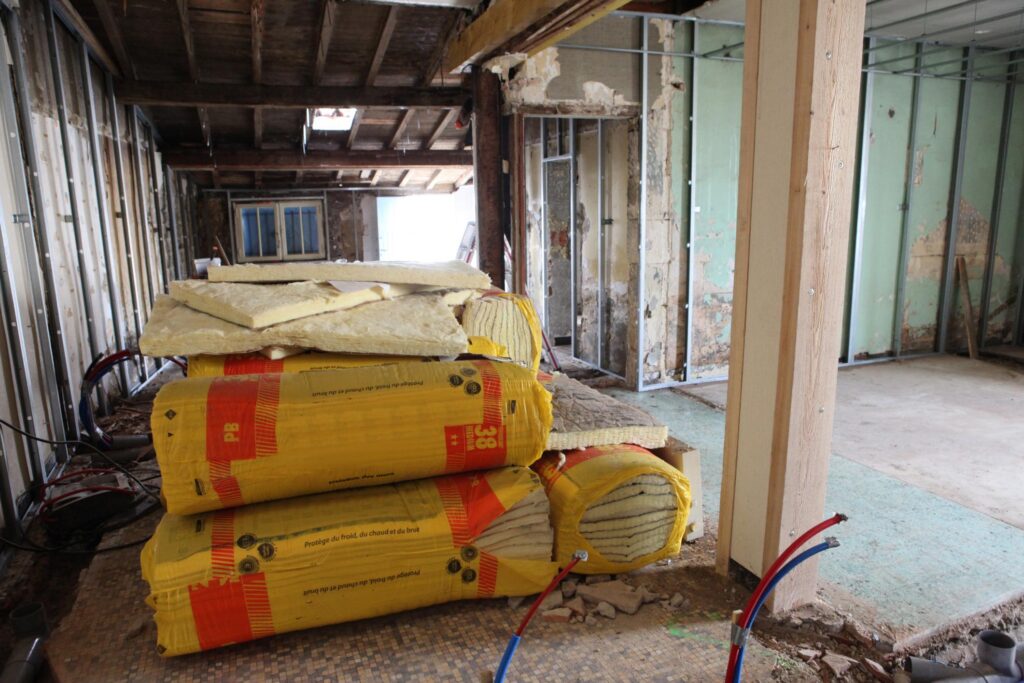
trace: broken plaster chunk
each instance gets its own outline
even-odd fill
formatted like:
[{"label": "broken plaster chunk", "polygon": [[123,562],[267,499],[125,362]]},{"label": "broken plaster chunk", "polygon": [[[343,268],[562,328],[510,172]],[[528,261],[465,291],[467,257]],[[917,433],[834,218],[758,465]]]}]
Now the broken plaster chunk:
[{"label": "broken plaster chunk", "polygon": [[602,601],[597,604],[593,612],[592,612],[609,619],[614,619],[616,616],[616,609],[612,604]]},{"label": "broken plaster chunk", "polygon": [[832,652],[828,652],[821,660],[836,677],[842,676],[846,673],[857,663],[854,659]]},{"label": "broken plaster chunk", "polygon": [[685,599],[682,594],[677,592],[678,593],[673,594],[669,601],[669,605],[673,608],[678,609],[682,607],[685,603]]},{"label": "broken plaster chunk", "polygon": [[649,604],[659,600],[660,594],[652,592],[645,586],[639,586],[638,592],[641,596],[642,600],[644,604]]},{"label": "broken plaster chunk", "polygon": [[560,587],[563,598],[568,599],[572,598],[576,593],[577,589],[577,585],[575,581],[567,580],[562,583]]},{"label": "broken plaster chunk", "polygon": [[821,657],[822,653],[821,651],[813,649],[802,649],[797,650],[797,654],[802,660],[806,661],[810,661]]},{"label": "broken plaster chunk", "polygon": [[522,606],[527,596],[512,596],[508,598],[508,604],[509,608],[513,609],[517,609]]},{"label": "broken plaster chunk", "polygon": [[601,583],[579,586],[576,591],[585,600],[592,603],[598,603],[605,602],[609,603],[617,609],[628,614],[635,614],[643,603],[642,595],[620,581],[610,581]]},{"label": "broken plaster chunk", "polygon": [[878,662],[867,658],[861,658],[860,661],[861,665],[873,678],[881,683],[891,683],[893,679]]},{"label": "broken plaster chunk", "polygon": [[563,607],[570,609],[573,613],[581,616],[585,616],[587,611],[582,597],[576,595],[576,597],[563,603]]},{"label": "broken plaster chunk", "polygon": [[539,607],[539,611],[544,612],[559,608],[562,604],[562,597],[560,593],[552,591],[554,592],[548,594],[541,603]]},{"label": "broken plaster chunk", "polygon": [[612,579],[611,575],[607,574],[597,574],[595,575],[589,575],[585,577],[585,583],[588,585],[611,581]]},{"label": "broken plaster chunk", "polygon": [[542,618],[546,621],[560,623],[565,623],[569,622],[573,615],[573,611],[566,607],[561,607],[542,612]]}]

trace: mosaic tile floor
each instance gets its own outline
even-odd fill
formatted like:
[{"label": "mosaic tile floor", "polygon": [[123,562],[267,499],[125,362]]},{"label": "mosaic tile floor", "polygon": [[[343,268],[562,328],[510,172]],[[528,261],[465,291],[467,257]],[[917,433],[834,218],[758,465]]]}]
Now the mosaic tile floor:
[{"label": "mosaic tile floor", "polygon": [[[481,673],[496,667],[510,633],[527,608],[511,609],[505,600],[471,601],[442,605],[365,621],[288,634],[196,655],[162,660],[155,652],[155,628],[144,600],[147,591],[139,573],[138,552],[133,549],[98,555],[82,574],[76,604],[47,645],[52,672],[59,683],[244,681],[254,683],[269,681],[313,682],[332,681],[481,681]],[[746,596],[702,566],[690,564],[684,558],[709,558],[708,548],[685,547],[682,560],[636,572],[630,580],[659,592],[684,594],[691,604],[677,612],[652,603],[636,614],[590,624],[559,624],[534,620],[519,648],[508,678],[511,683],[562,681],[718,681],[723,676],[728,646],[728,612]],[[807,681],[819,679],[806,665],[752,643],[745,670],[745,681]],[[110,544],[141,536],[157,521],[155,516],[110,537]]]}]

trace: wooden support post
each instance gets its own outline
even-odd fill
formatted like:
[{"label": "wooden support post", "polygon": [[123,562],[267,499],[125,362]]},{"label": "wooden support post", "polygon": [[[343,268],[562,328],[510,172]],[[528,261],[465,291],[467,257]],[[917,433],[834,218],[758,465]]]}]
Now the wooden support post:
[{"label": "wooden support post", "polygon": [[[758,575],[798,533],[822,519],[833,422],[855,160],[865,0],[747,0],[735,290],[717,568],[724,573],[731,559]],[[817,566],[813,559],[789,576],[774,592],[773,609],[786,609],[814,598]]]},{"label": "wooden support post", "polygon": [[971,301],[969,279],[965,257],[959,254],[956,258],[956,269],[959,281],[962,308],[964,317],[964,328],[968,346],[969,355],[970,359],[977,359],[979,355],[977,344],[973,305]]},{"label": "wooden support post", "polygon": [[480,268],[491,277],[492,283],[496,288],[504,288],[504,241],[501,194],[503,161],[500,150],[500,88],[498,77],[491,72],[475,69],[473,75],[473,152],[477,210],[478,244]]}]

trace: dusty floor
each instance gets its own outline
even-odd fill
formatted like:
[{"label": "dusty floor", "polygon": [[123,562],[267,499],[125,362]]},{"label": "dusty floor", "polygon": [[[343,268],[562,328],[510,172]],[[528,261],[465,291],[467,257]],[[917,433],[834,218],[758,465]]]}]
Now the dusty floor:
[{"label": "dusty floor", "polygon": [[[845,368],[839,374],[837,409],[832,452],[931,493],[1024,530],[1024,506],[1020,502],[1024,485],[1024,371],[1011,366],[947,355]],[[726,395],[725,382],[689,387],[684,391],[723,409]]]},{"label": "dusty floor", "polygon": [[[136,551],[126,551],[98,556],[81,577],[77,602],[48,645],[55,680],[80,682],[151,681],[323,681],[478,681],[481,672],[495,668],[510,633],[527,607],[511,608],[505,600],[469,601],[420,609],[398,615],[289,634],[197,655],[162,660],[155,652],[155,629],[144,601],[146,586],[139,576]],[[679,610],[652,602],[634,615],[619,614],[614,620],[599,619],[593,624],[550,623],[538,619],[531,623],[509,673],[510,681],[714,681],[722,678],[728,652],[729,612],[746,598],[748,590],[713,573],[713,536],[686,547],[678,560],[664,562],[629,575],[629,582],[662,593],[680,592],[687,600]],[[801,661],[798,650],[825,651],[883,662],[885,655],[852,639],[842,617],[820,609],[807,618],[761,622],[748,655],[744,681],[817,681],[822,663]],[[853,664],[846,680],[870,680],[859,664]],[[126,529],[118,535],[137,537],[144,530]],[[155,516],[137,526],[153,525]]]}]

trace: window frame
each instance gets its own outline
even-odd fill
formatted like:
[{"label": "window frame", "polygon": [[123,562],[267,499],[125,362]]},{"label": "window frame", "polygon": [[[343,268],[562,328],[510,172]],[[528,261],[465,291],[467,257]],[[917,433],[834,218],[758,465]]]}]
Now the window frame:
[{"label": "window frame", "polygon": [[[306,198],[291,198],[276,200],[240,200],[232,202],[233,206],[235,244],[237,245],[236,261],[240,263],[255,262],[284,262],[322,260],[326,258],[327,251],[325,221],[325,208],[323,200]],[[274,212],[274,224],[276,243],[276,253],[260,256],[246,256],[245,251],[245,231],[242,217],[244,209],[257,209],[257,225],[259,224],[258,211],[262,208],[272,208]],[[302,228],[302,209],[314,208],[316,212],[316,227],[318,239],[317,252],[305,252],[301,254],[289,254],[287,249],[285,219],[285,208],[298,208],[300,213],[300,232]],[[258,235],[262,254],[262,230]],[[305,249],[303,232],[303,249]]]}]

